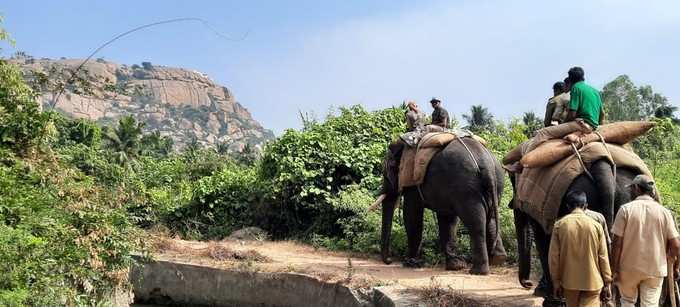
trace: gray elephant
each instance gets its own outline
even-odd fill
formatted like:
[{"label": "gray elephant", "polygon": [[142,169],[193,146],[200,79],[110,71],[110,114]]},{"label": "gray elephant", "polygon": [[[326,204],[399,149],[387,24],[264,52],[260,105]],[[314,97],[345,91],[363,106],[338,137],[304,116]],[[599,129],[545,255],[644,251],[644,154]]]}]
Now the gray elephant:
[{"label": "gray elephant", "polygon": [[[603,214],[607,222],[608,228],[611,228],[615,214],[620,206],[630,201],[630,195],[627,186],[639,172],[626,168],[618,167],[615,175],[611,164],[606,160],[602,159],[591,164],[589,170],[593,176],[594,181],[584,174],[576,178],[570,185],[567,191],[580,190],[586,193],[588,200],[588,208]],[[519,277],[520,284],[526,288],[532,287],[533,283],[529,280],[531,265],[531,256],[532,240],[535,241],[536,247],[544,274],[537,288],[535,294],[546,298],[544,306],[560,305],[558,301],[551,295],[553,289],[548,266],[548,250],[550,242],[550,234],[545,232],[540,223],[524,212],[514,208],[514,216],[518,247]],[[567,214],[565,200],[563,197],[558,213],[559,218]],[[510,176],[514,188],[514,176]]]},{"label": "gray elephant", "polygon": [[[445,257],[446,270],[460,270],[466,265],[455,252],[456,230],[460,218],[470,234],[472,250],[472,263],[471,274],[489,274],[489,263],[502,263],[506,257],[500,234],[498,220],[498,206],[503,190],[504,171],[496,158],[478,141],[471,138],[461,138],[451,142],[442,150],[433,156],[428,167],[423,184],[418,187],[409,187],[403,189],[403,215],[408,241],[408,250],[404,262],[405,266],[416,267],[421,265],[420,257],[423,227],[423,216],[425,207],[434,211],[437,217],[439,232],[439,243]],[[391,144],[386,152],[382,194],[378,202],[382,202],[382,221],[381,252],[383,261],[388,264],[392,262],[390,258],[390,239],[394,212],[400,196],[398,189],[398,165],[403,149],[402,144]]]}]

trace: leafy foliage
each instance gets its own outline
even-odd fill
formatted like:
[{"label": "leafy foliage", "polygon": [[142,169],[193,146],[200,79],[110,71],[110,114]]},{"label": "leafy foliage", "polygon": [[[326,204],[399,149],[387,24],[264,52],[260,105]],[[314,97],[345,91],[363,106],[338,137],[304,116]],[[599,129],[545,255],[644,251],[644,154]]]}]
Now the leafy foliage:
[{"label": "leafy foliage", "polygon": [[658,93],[654,93],[652,87],[648,85],[637,87],[627,75],[621,75],[605,85],[601,94],[606,114],[606,118],[610,121],[635,120],[646,119],[656,115],[657,110],[669,112],[673,108],[668,102],[667,98]]},{"label": "leafy foliage", "polygon": [[523,123],[526,127],[525,131],[525,135],[528,137],[532,137],[536,131],[542,128],[543,122],[538,118],[534,112],[525,112],[522,119]]},{"label": "leafy foliage", "polygon": [[494,124],[493,115],[489,112],[487,108],[480,105],[473,105],[470,110],[470,114],[464,114],[463,117],[468,123],[468,129],[474,132],[479,132],[485,130],[489,130],[493,128]]},{"label": "leafy foliage", "polygon": [[282,234],[299,233],[338,234],[342,232],[333,221],[346,216],[349,212],[329,205],[334,195],[349,185],[360,184],[375,190],[380,180],[383,154],[387,144],[399,133],[405,130],[403,119],[403,109],[394,108],[373,112],[368,112],[358,105],[348,108],[341,108],[339,115],[329,115],[324,123],[310,123],[301,131],[289,130],[277,140],[268,145],[263,155],[260,173],[261,178],[271,182],[272,204],[281,209],[271,209],[275,212],[286,212],[276,218],[277,230]]},{"label": "leafy foliage", "polygon": [[8,146],[14,149],[21,155],[25,155],[39,143],[47,133],[47,115],[40,112],[39,106],[31,89],[24,82],[21,74],[18,68],[1,59],[0,60],[0,120],[0,146]]},{"label": "leafy foliage", "polygon": [[141,140],[143,133],[144,124],[136,121],[132,115],[123,117],[119,121],[118,126],[114,128],[107,127],[104,131],[104,138],[106,142],[105,146],[115,154],[117,163],[124,164],[139,156],[141,148]]}]

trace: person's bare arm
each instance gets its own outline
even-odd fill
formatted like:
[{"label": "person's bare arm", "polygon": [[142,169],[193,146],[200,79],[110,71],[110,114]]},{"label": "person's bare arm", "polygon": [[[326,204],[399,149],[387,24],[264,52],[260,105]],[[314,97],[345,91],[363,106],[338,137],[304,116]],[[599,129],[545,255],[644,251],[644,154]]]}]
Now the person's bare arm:
[{"label": "person's bare arm", "polygon": [[669,240],[668,239],[667,245],[668,243],[668,253],[671,258],[673,261],[674,266],[673,267],[677,278],[680,274],[680,238],[674,238]]},{"label": "person's bare arm", "polygon": [[612,248],[612,264],[611,262],[612,273],[615,280],[617,276],[619,271],[619,267],[622,248],[622,238],[616,235],[613,235]]},{"label": "person's bare arm", "polygon": [[565,122],[567,122],[575,120],[577,116],[577,112],[572,110],[569,110],[567,114],[567,118],[566,118]]}]

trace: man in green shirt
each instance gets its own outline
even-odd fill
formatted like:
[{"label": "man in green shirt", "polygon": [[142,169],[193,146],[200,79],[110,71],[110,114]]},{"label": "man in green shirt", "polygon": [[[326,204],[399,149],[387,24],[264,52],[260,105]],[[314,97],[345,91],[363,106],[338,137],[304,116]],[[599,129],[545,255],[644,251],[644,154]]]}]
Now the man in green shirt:
[{"label": "man in green shirt", "polygon": [[580,118],[592,128],[593,130],[597,128],[601,122],[601,116],[602,104],[599,91],[584,82],[584,70],[580,67],[573,67],[568,72],[568,77],[572,85],[570,93],[570,97],[569,110],[566,121],[572,121]]}]

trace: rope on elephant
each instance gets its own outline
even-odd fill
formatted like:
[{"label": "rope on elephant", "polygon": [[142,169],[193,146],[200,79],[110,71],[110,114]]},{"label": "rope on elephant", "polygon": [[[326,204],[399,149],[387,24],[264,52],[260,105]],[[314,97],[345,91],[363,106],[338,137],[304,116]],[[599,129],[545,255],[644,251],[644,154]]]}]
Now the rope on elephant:
[{"label": "rope on elephant", "polygon": [[[600,132],[596,131],[592,132],[595,133],[599,138],[601,142],[605,148],[609,156],[613,157],[608,147],[604,137]],[[616,183],[617,167],[616,163],[612,157],[611,161],[613,168],[613,172],[614,180]]]},{"label": "rope on elephant", "polygon": [[576,146],[575,147],[574,143],[570,143],[570,144],[584,171],[591,180],[591,181],[595,182],[595,180],[593,176],[590,172],[586,166],[580,153]]}]

